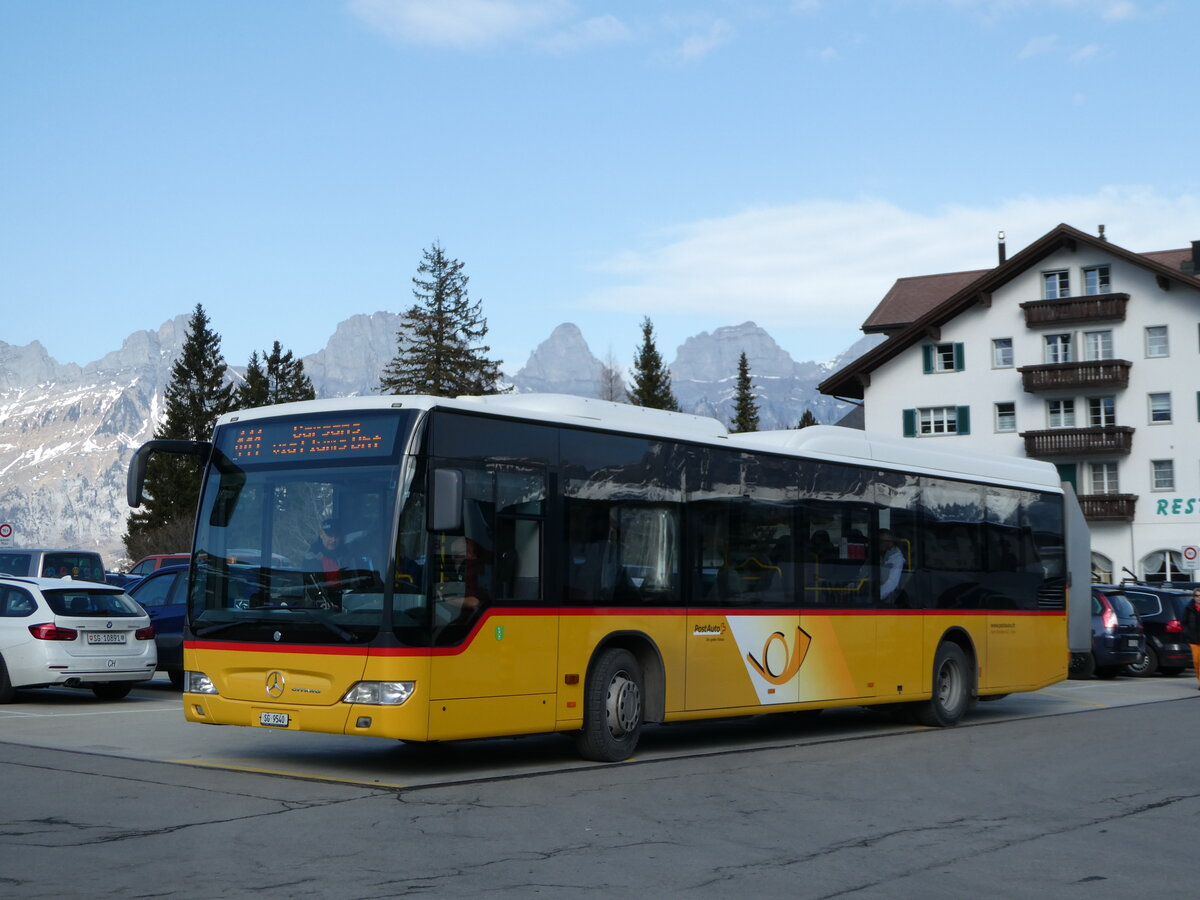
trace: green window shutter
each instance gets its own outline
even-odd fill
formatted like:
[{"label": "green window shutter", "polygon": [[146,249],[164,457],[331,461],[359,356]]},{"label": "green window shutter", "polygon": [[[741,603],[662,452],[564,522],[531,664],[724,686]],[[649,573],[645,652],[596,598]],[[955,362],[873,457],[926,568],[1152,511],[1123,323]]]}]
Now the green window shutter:
[{"label": "green window shutter", "polygon": [[904,409],[902,412],[902,420],[903,436],[908,437],[916,437],[916,409]]},{"label": "green window shutter", "polygon": [[969,406],[958,406],[956,410],[956,429],[958,434],[970,434],[970,421]]},{"label": "green window shutter", "polygon": [[965,367],[965,360],[964,347],[963,343],[957,342],[953,344],[954,366],[955,371],[962,371]]},{"label": "green window shutter", "polygon": [[933,372],[933,367],[934,347],[931,345],[922,345],[923,371],[926,375]]}]

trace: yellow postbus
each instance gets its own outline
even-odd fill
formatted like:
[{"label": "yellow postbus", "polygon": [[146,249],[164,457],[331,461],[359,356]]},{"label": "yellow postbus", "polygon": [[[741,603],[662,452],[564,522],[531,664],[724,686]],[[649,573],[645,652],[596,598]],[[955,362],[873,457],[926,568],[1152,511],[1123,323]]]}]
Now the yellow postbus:
[{"label": "yellow postbus", "polygon": [[451,399],[409,396],[321,400],[232,413],[220,418],[211,442],[152,441],[140,448],[130,466],[130,504],[139,506],[147,459],[157,452],[194,453],[206,460],[189,585],[184,710],[195,723],[379,736],[421,742],[554,732],[574,733],[585,757],[614,762],[632,755],[644,724],[856,705],[896,704],[897,713],[931,725],[955,725],[975,701],[1042,687],[1066,678],[1069,504],[1053,465],[1025,459],[954,455],[928,448],[933,442],[886,438],[831,426],[731,436],[718,420],[567,396],[534,394]]}]

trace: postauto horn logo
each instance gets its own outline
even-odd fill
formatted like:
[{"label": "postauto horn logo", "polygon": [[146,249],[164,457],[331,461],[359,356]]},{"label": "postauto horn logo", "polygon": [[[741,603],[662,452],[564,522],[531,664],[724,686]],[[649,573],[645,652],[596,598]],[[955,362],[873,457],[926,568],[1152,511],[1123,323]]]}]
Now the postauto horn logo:
[{"label": "postauto horn logo", "polygon": [[784,632],[776,631],[766,636],[760,655],[761,659],[748,651],[746,658],[753,668],[768,682],[775,685],[784,685],[797,675],[811,642],[810,636],[797,626],[794,644],[790,648]]}]

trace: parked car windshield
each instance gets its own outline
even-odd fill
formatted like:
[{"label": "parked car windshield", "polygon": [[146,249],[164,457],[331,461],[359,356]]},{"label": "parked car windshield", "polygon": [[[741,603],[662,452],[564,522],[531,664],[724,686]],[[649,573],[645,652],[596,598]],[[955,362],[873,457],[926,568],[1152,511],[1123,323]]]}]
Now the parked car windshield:
[{"label": "parked car windshield", "polygon": [[68,616],[92,616],[133,617],[145,615],[141,607],[131,598],[122,592],[76,589],[44,589],[42,593],[54,614]]}]

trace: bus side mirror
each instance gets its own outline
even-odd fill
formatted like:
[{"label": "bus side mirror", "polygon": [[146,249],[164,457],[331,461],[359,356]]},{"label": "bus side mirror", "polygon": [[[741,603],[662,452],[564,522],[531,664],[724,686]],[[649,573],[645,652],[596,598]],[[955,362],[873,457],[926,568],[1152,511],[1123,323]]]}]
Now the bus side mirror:
[{"label": "bus side mirror", "polygon": [[463,485],[463,474],[461,470],[453,469],[435,469],[433,473],[432,498],[429,508],[429,527],[432,532],[454,532],[461,531],[463,522],[462,509]]},{"label": "bus side mirror", "polygon": [[136,450],[131,460],[127,474],[127,503],[132,509],[141,506],[143,502],[143,491],[147,465],[150,456],[156,452],[198,456],[203,459],[208,456],[212,446],[209,442],[182,440],[159,439],[148,441]]}]

